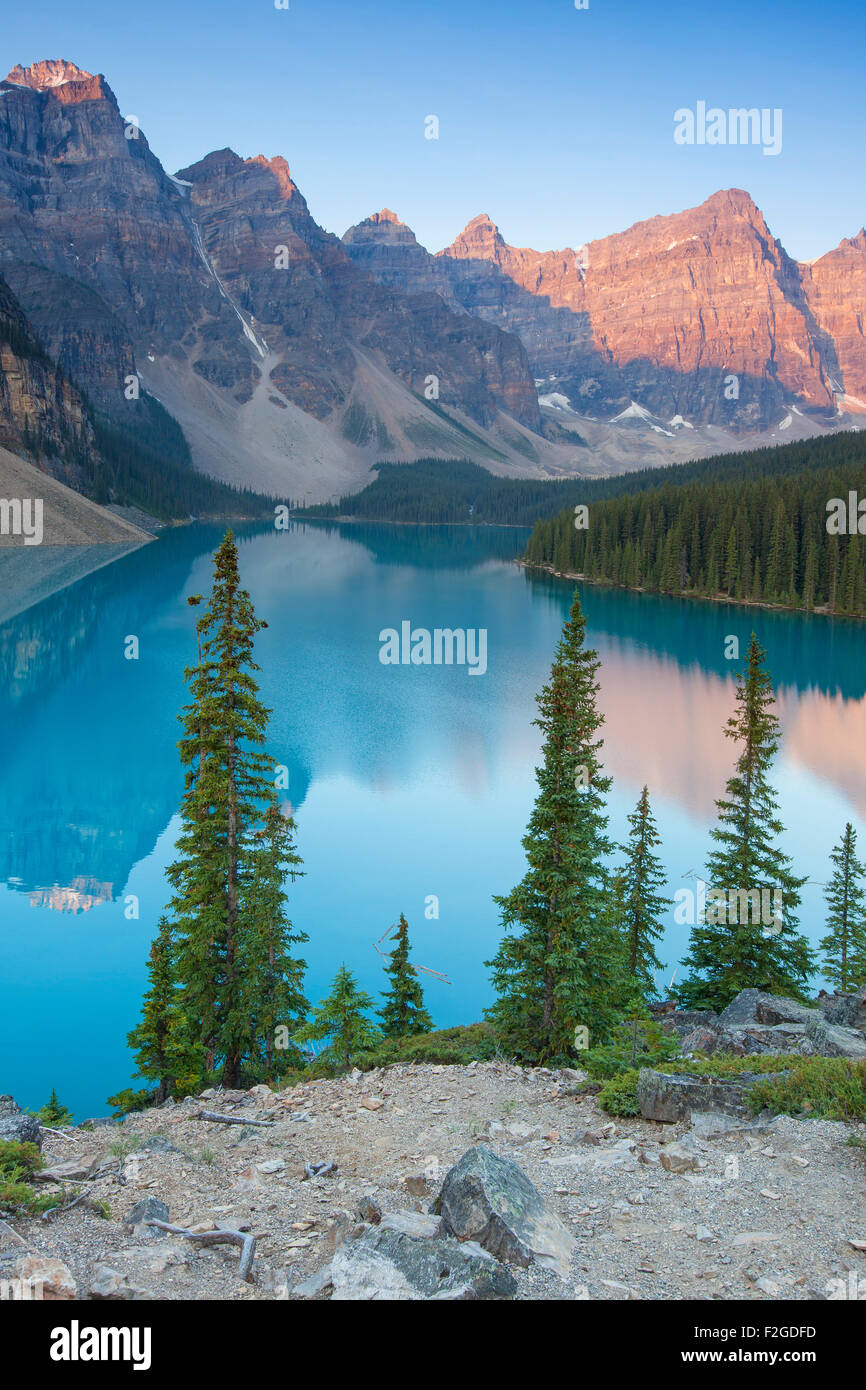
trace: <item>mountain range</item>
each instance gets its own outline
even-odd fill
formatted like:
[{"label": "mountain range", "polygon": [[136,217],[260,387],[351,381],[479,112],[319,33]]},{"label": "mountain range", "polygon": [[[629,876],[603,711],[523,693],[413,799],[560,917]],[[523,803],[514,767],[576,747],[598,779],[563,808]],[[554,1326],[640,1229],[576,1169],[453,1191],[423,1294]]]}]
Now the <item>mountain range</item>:
[{"label": "mountain range", "polygon": [[320,501],[363,485],[376,461],[465,456],[501,474],[556,477],[613,472],[852,426],[866,410],[866,231],[809,265],[790,259],[747,193],[717,192],[699,207],[646,222],[576,249],[540,252],[509,246],[488,216],[476,217],[447,249],[432,256],[388,209],[336,236],[315,222],[285,160],[218,150],[172,176],[163,169],[134,117],[124,118],[106,79],[59,59],[13,69],[0,85],[0,443],[98,499],[148,505],[148,475],[164,456],[176,473],[190,463],[217,480],[296,500]]}]

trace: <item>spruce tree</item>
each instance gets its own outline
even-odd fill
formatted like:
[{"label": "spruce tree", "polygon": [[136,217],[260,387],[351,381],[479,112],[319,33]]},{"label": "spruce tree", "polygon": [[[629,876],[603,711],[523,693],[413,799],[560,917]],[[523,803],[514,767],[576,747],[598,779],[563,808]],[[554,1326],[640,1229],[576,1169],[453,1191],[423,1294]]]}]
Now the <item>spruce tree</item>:
[{"label": "spruce tree", "polygon": [[152,944],[148,962],[149,988],[143,996],[141,1021],[127,1036],[128,1044],[133,1051],[137,1067],[135,1075],[156,1083],[156,1102],[161,1103],[172,1094],[186,1094],[195,1088],[201,1070],[201,1057],[192,1041],[186,1037],[175,980],[173,931],[169,921],[164,915],[159,921],[157,935]]},{"label": "spruce tree", "polygon": [[658,892],[667,879],[658,857],[652,852],[661,842],[650,806],[648,789],[645,784],[635,810],[628,818],[630,829],[628,843],[624,848],[626,863],[621,873],[622,909],[621,927],[624,936],[628,973],[636,983],[641,998],[648,1004],[655,995],[655,973],[664,967],[656,955],[655,944],[663,935],[661,917],[672,901]]},{"label": "spruce tree", "polygon": [[506,1049],[531,1061],[566,1056],[575,1045],[576,1029],[587,1029],[592,1047],[606,1042],[616,1021],[623,991],[622,945],[611,919],[607,898],[609,883],[603,857],[610,852],[604,796],[611,784],[601,768],[599,728],[604,720],[597,707],[599,659],[585,644],[585,623],[577,593],[557,647],[549,681],[537,698],[539,717],[534,721],[544,734],[542,765],[536,769],[538,794],[523,843],[529,867],[522,881],[506,897],[497,897],[505,933],[497,955],[488,964],[498,999],[487,1012]]},{"label": "spruce tree", "polygon": [[310,1007],[302,991],[306,962],[292,955],[295,947],[308,941],[308,935],[293,928],[287,913],[286,874],[296,879],[302,861],[294,848],[294,821],[273,804],[267,810],[264,826],[256,832],[247,867],[248,890],[245,894],[244,928],[241,938],[242,1011],[252,1021],[250,1055],[246,1068],[252,1076],[269,1083],[302,1063],[297,1047],[283,1045],[282,1038],[289,1039],[302,1024]]},{"label": "spruce tree", "polygon": [[[779,745],[778,718],[773,712],[774,694],[771,678],[764,668],[765,653],[752,633],[746,665],[736,692],[737,711],[727,721],[724,734],[741,746],[734,773],[726,784],[726,796],[716,801],[720,818],[710,834],[717,847],[708,858],[709,886],[716,892],[701,920],[693,927],[685,966],[691,973],[676,991],[686,1007],[724,1008],[741,990],[752,987],[802,998],[815,961],[808,941],[799,933],[797,913],[803,880],[792,873],[789,860],[774,841],[783,831],[774,790],[769,781],[771,765]],[[763,922],[755,903],[773,904],[773,889],[780,894],[782,909],[777,921]],[[759,901],[754,894],[768,894]]]},{"label": "spruce tree", "polygon": [[253,651],[254,637],[266,625],[256,617],[249,594],[240,584],[236,543],[230,530],[216,552],[213,588],[207,609],[197,623],[200,661],[186,672],[192,698],[182,713],[184,735],[178,746],[186,773],[176,860],[166,872],[175,892],[169,908],[174,924],[176,980],[181,988],[184,1026],[203,1056],[203,1079],[216,1078],[230,1088],[240,1085],[245,1066],[253,1074],[257,1039],[257,1015],[249,1012],[251,982],[245,978],[246,965],[256,953],[252,940],[261,928],[256,870],[264,862],[255,836],[276,801],[270,762],[262,750],[269,714],[258,698]]},{"label": "spruce tree", "polygon": [[409,948],[408,927],[405,917],[401,912],[394,950],[390,954],[389,963],[385,968],[390,980],[390,988],[383,996],[386,1002],[378,1015],[382,1022],[383,1033],[388,1037],[403,1037],[432,1031],[434,1021],[424,1006],[421,985],[416,971],[409,960]]},{"label": "spruce tree", "polygon": [[328,1046],[316,1058],[332,1065],[348,1068],[357,1053],[374,1047],[381,1039],[381,1035],[364,1012],[374,1006],[370,995],[358,989],[355,978],[343,963],[335,976],[330,995],[313,1009],[309,1021],[295,1033],[295,1040],[300,1043],[317,1040],[328,1040]]},{"label": "spruce tree", "polygon": [[68,1126],[73,1124],[73,1114],[59,1100],[56,1089],[52,1088],[48,1102],[35,1113],[35,1117],[43,1126],[52,1127]]},{"label": "spruce tree", "polygon": [[847,992],[866,983],[866,910],[863,884],[864,868],[856,854],[856,832],[848,822],[841,840],[831,853],[833,872],[825,893],[829,911],[826,924],[829,933],[819,942],[823,957],[823,974],[838,991]]}]

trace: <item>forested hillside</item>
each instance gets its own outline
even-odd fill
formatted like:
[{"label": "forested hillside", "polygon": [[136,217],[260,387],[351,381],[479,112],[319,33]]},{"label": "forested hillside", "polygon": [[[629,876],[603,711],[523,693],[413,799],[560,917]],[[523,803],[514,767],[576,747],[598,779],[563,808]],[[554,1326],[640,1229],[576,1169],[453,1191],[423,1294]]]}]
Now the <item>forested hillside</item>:
[{"label": "forested hillside", "polygon": [[698,463],[677,469],[615,481],[633,485],[619,495],[601,496],[590,484],[581,500],[588,507],[585,519],[575,515],[573,507],[537,524],[525,550],[527,563],[600,581],[657,592],[758,601],[860,617],[866,612],[866,549],[861,535],[847,533],[858,521],[843,518],[840,535],[827,529],[837,509],[827,509],[833,498],[848,506],[850,492],[866,498],[866,436],[856,431],[820,440]]}]

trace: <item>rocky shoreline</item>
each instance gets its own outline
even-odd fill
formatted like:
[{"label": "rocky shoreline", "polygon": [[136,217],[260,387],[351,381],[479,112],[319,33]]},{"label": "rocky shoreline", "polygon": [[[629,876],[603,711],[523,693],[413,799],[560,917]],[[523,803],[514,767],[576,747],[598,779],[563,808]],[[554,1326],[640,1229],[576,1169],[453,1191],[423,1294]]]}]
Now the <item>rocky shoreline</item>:
[{"label": "rocky shoreline", "polygon": [[[79,1202],[42,1217],[0,1222],[0,1279],[6,1291],[40,1278],[43,1297],[61,1300],[369,1300],[392,1299],[810,1300],[866,1296],[865,1164],[849,1135],[866,1136],[866,1125],[746,1113],[742,1078],[694,1078],[645,1069],[638,1085],[642,1115],[614,1121],[602,1111],[579,1070],[531,1069],[496,1061],[457,1066],[404,1064],[304,1083],[278,1093],[261,1084],[246,1092],[211,1091],[124,1118],[50,1132],[4,1097],[0,1102],[0,1138],[37,1137],[47,1164],[39,1184],[63,1202],[75,1191]],[[694,1044],[696,1029],[735,1034],[732,1045],[767,1049],[785,1029],[799,1047],[841,1046],[838,1035],[821,1033],[813,1019],[792,1018],[791,1002],[748,990],[728,1018],[694,1020],[670,1011],[663,1021]],[[814,1011],[852,1047],[863,1000],[836,997]]]}]

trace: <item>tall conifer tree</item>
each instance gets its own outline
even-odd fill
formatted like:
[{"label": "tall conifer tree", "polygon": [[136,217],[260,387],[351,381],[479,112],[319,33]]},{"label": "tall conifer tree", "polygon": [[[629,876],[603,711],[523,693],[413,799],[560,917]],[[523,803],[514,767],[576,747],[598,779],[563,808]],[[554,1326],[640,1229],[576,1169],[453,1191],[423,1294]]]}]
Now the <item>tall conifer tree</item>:
[{"label": "tall conifer tree", "polygon": [[659,859],[653,852],[661,842],[650,806],[648,788],[644,786],[635,811],[627,818],[631,829],[625,850],[626,862],[621,874],[622,910],[621,928],[624,936],[628,972],[636,984],[642,999],[648,1004],[655,995],[655,972],[664,968],[656,955],[655,944],[663,935],[661,918],[671,901],[658,892],[667,879]]},{"label": "tall conifer tree", "polygon": [[602,717],[597,707],[599,661],[596,652],[586,647],[584,619],[577,593],[559,641],[549,680],[537,698],[539,716],[534,722],[544,735],[542,763],[536,770],[538,794],[523,843],[529,867],[522,881],[507,896],[494,899],[500,907],[505,934],[496,957],[488,963],[498,998],[487,1014],[508,1049],[529,1060],[566,1056],[575,1046],[576,1028],[588,1029],[590,1045],[605,1043],[617,1019],[623,986],[622,947],[607,904],[609,881],[603,858],[610,852],[604,796],[611,784],[600,763]]},{"label": "tall conifer tree", "polygon": [[[173,921],[176,978],[181,990],[185,1030],[202,1052],[204,1073],[234,1088],[240,1084],[245,1066],[252,1069],[257,1043],[257,1010],[250,1011],[251,993],[260,1001],[247,969],[261,935],[262,914],[257,875],[267,857],[256,843],[256,833],[275,804],[271,762],[262,751],[269,713],[258,698],[253,647],[255,636],[265,625],[255,615],[249,593],[240,584],[236,542],[230,530],[216,552],[213,588],[207,610],[198,621],[199,663],[186,671],[192,698],[182,713],[184,735],[178,746],[186,772],[178,857],[166,872],[175,892],[169,908]],[[275,952],[279,957],[292,936],[275,920]]]},{"label": "tall conifer tree", "polygon": [[385,1037],[403,1037],[431,1031],[433,1027],[432,1018],[424,1006],[422,988],[416,971],[409,959],[408,923],[401,912],[394,950],[390,954],[389,963],[385,968],[390,980],[390,988],[383,996],[385,1003],[379,1013]]},{"label": "tall conifer tree", "polygon": [[294,846],[294,820],[284,815],[274,801],[268,808],[263,827],[255,833],[249,855],[244,897],[244,930],[241,937],[242,1010],[252,1023],[251,1053],[248,1065],[249,1073],[270,1083],[303,1061],[296,1047],[281,1045],[281,1037],[290,1038],[302,1024],[310,1007],[302,991],[306,962],[294,956],[293,949],[309,940],[307,934],[294,928],[287,914],[286,876],[290,873],[292,881],[299,875],[302,861]]},{"label": "tall conifer tree", "polygon": [[[752,633],[746,665],[736,692],[737,709],[727,722],[724,735],[736,742],[740,749],[733,776],[727,781],[725,797],[716,801],[720,819],[710,834],[717,847],[708,859],[709,884],[718,896],[706,908],[705,921],[694,924],[685,965],[691,973],[677,991],[682,1002],[691,1007],[724,1008],[741,990],[752,987],[802,998],[815,961],[808,941],[799,933],[797,911],[804,879],[796,877],[775,840],[785,829],[778,817],[777,799],[769,780],[772,762],[779,745],[778,720],[773,711],[774,695],[772,680],[764,668],[765,653]],[[755,902],[773,904],[773,889],[780,895],[782,908],[778,921],[764,922]],[[759,901],[754,895],[766,891],[768,896]]]},{"label": "tall conifer tree", "polygon": [[866,912],[863,882],[864,868],[856,853],[856,833],[851,824],[847,823],[841,840],[831,853],[833,872],[825,893],[829,911],[826,924],[829,933],[820,941],[825,977],[836,988],[846,993],[866,983]]},{"label": "tall conifer tree", "polygon": [[151,946],[148,963],[149,988],[143,996],[141,1021],[127,1036],[128,1044],[134,1053],[137,1066],[136,1075],[156,1083],[156,1099],[160,1103],[175,1093],[185,1094],[192,1090],[200,1076],[202,1064],[201,1052],[189,1036],[182,1015],[175,979],[173,930],[168,918],[164,916],[159,920],[157,935]]}]

